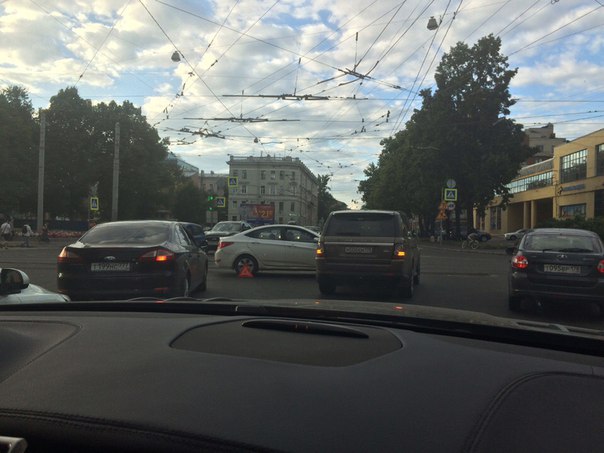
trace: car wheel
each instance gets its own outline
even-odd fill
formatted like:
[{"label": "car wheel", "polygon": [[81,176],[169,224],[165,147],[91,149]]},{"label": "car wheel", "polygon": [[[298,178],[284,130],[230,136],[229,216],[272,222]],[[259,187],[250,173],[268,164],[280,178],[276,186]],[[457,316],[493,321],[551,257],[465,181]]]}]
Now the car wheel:
[{"label": "car wheel", "polygon": [[406,299],[409,299],[413,297],[414,291],[414,278],[415,277],[411,276],[408,281],[408,286],[404,286],[400,289],[402,297]]},{"label": "car wheel", "polygon": [[336,284],[330,279],[324,277],[320,277],[319,279],[318,277],[318,283],[320,292],[325,295],[329,295],[333,294],[336,290]]},{"label": "car wheel", "polygon": [[420,282],[420,261],[418,260],[416,268],[416,272],[413,278],[413,281],[414,285],[418,285]]},{"label": "car wheel", "polygon": [[203,292],[204,291],[207,289],[207,283],[208,271],[208,267],[206,264],[206,267],[204,277],[202,283],[199,285],[198,290],[199,291]]},{"label": "car wheel", "polygon": [[516,312],[520,311],[521,307],[521,298],[517,296],[508,296],[508,306],[510,311],[514,311]]},{"label": "car wheel", "polygon": [[253,275],[256,275],[258,271],[258,264],[256,260],[252,256],[246,255],[242,255],[236,259],[234,265],[234,270],[238,276],[246,265],[248,269]]}]

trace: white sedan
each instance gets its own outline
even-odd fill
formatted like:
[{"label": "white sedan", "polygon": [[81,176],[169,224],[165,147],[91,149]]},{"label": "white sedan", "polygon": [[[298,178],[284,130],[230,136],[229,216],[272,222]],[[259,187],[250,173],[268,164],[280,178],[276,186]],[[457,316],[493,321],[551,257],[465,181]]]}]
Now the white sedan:
[{"label": "white sedan", "polygon": [[213,258],[218,268],[234,269],[238,275],[246,265],[251,273],[255,274],[260,270],[315,270],[315,255],[319,236],[316,232],[300,226],[292,225],[267,225],[254,228],[250,230],[220,239],[219,246]]}]

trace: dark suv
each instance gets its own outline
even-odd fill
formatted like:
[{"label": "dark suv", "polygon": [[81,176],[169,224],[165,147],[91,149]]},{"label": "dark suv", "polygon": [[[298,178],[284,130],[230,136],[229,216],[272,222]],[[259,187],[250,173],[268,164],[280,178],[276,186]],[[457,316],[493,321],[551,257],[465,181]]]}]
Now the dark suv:
[{"label": "dark suv", "polygon": [[330,294],[335,292],[337,285],[361,281],[382,281],[393,289],[399,289],[404,298],[412,297],[415,285],[419,283],[420,271],[420,253],[415,236],[411,232],[404,217],[397,211],[388,211],[357,210],[332,212],[326,221],[318,245],[316,257],[318,286],[322,294]]}]

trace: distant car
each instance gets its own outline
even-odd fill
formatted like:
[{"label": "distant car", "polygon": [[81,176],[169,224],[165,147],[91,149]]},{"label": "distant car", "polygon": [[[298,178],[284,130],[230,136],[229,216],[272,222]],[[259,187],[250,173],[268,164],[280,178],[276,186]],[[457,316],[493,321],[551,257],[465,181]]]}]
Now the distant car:
[{"label": "distant car", "polygon": [[508,278],[508,293],[509,309],[514,310],[521,308],[522,300],[526,298],[547,299],[553,300],[564,299],[576,302],[597,302],[604,311],[604,246],[601,239],[596,233],[584,230],[576,229],[541,228],[530,231],[522,239],[516,252],[512,258]]},{"label": "distant car", "polygon": [[99,224],[90,230],[74,243],[63,248],[57,259],[57,290],[73,299],[153,296],[161,298],[187,296],[194,290],[205,290],[207,285],[208,261],[207,255],[195,244],[179,222],[169,221],[122,221]]},{"label": "distant car", "polygon": [[479,241],[481,242],[485,242],[491,240],[492,238],[491,234],[485,231],[479,230],[475,230],[474,233]]},{"label": "distant car", "polygon": [[233,235],[253,228],[250,224],[244,221],[221,221],[214,225],[213,228],[205,233],[208,246],[207,252],[213,252],[217,249],[220,238]]},{"label": "distant car", "polygon": [[315,270],[315,253],[319,235],[313,231],[300,226],[290,225],[269,225],[254,228],[248,231],[231,236],[221,238],[218,248],[214,256],[215,263],[220,268],[234,269],[239,274],[245,265],[253,275],[262,270]]},{"label": "distant car", "polygon": [[179,222],[184,228],[196,245],[203,250],[206,251],[208,246],[204,229],[201,225],[193,223],[187,222]]},{"label": "distant car", "polygon": [[339,285],[358,281],[380,282],[400,291],[403,297],[408,298],[413,297],[414,287],[420,281],[420,253],[415,236],[399,212],[394,211],[348,210],[332,212],[326,220],[317,249],[317,279],[320,292],[327,295],[332,294]]},{"label": "distant car", "polygon": [[520,239],[530,230],[526,229],[520,229],[515,231],[507,233],[504,234],[504,238],[511,241]]},{"label": "distant car", "polygon": [[70,300],[68,296],[52,292],[36,285],[31,284],[28,275],[24,272],[17,269],[9,268],[4,268],[0,270],[0,304],[51,303],[69,302]]}]

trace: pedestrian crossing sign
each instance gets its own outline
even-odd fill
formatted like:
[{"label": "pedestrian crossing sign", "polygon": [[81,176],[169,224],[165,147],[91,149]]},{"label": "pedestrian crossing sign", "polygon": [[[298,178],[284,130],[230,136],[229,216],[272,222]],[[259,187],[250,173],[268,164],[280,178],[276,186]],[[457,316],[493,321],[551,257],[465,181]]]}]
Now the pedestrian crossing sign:
[{"label": "pedestrian crossing sign", "polygon": [[445,189],[444,190],[444,194],[443,198],[445,202],[453,202],[457,201],[457,189],[453,188],[447,188]]},{"label": "pedestrian crossing sign", "polygon": [[217,208],[224,208],[225,206],[225,197],[216,197],[215,199],[215,203]]}]

